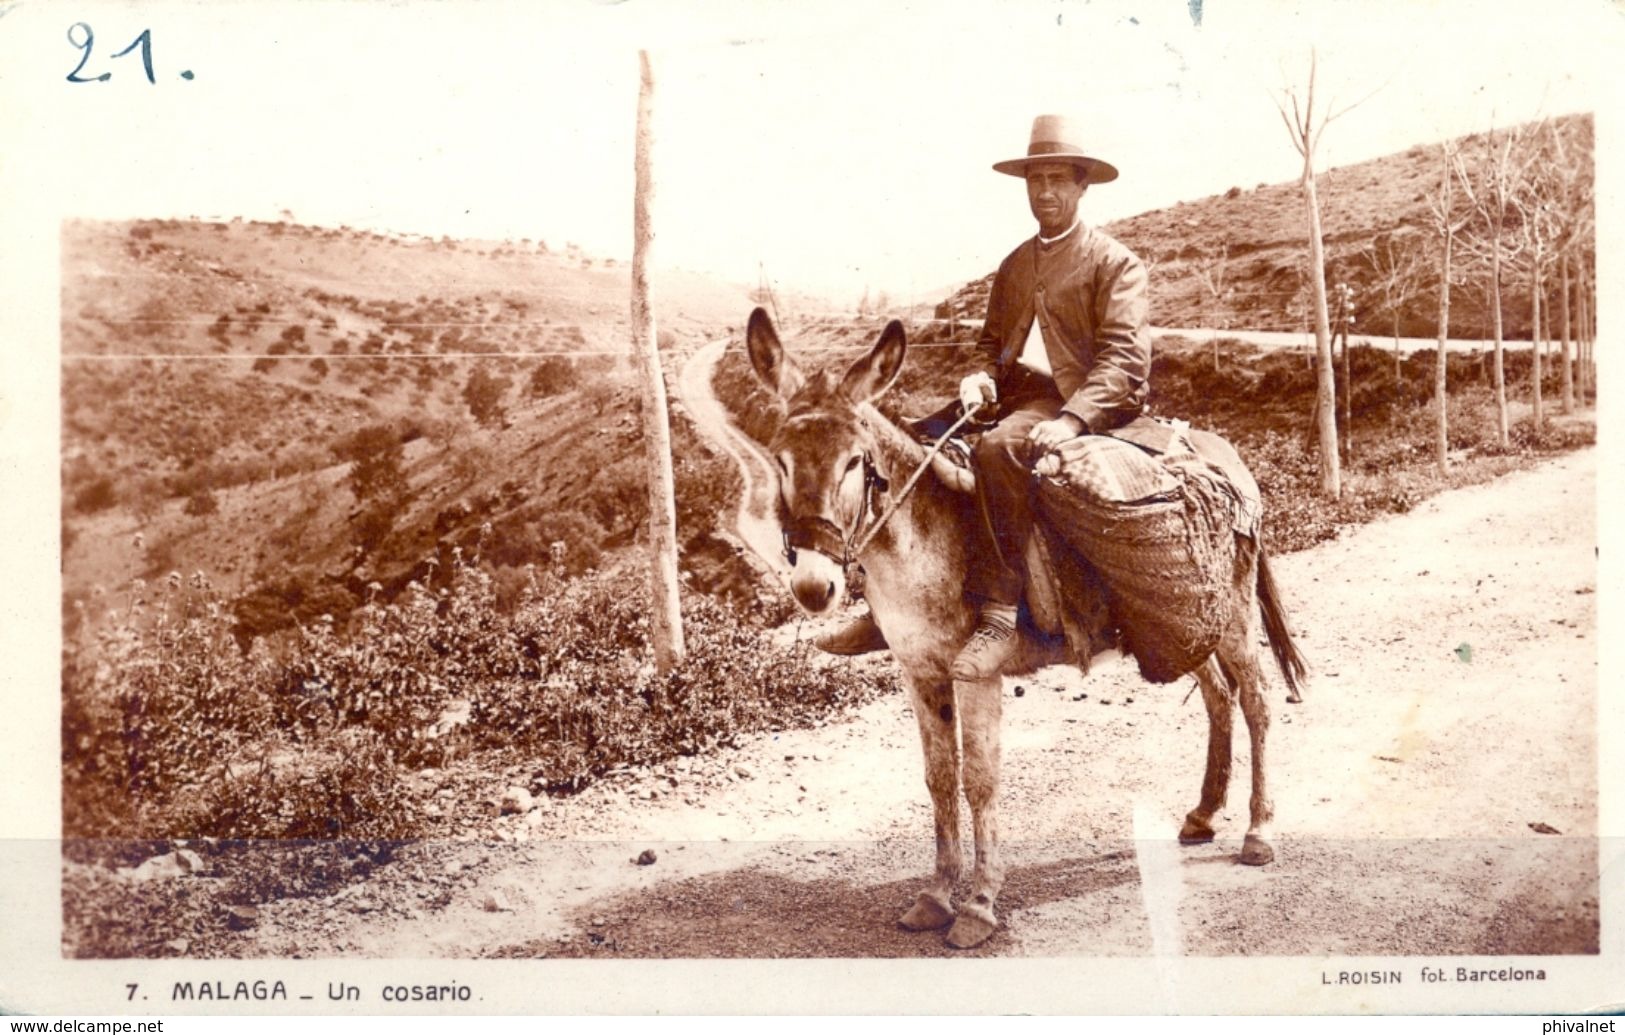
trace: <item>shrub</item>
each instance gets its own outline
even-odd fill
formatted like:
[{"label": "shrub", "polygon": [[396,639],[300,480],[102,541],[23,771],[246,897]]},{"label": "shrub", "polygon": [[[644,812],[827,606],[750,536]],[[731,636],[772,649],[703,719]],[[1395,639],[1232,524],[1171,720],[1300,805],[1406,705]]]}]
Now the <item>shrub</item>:
[{"label": "shrub", "polygon": [[549,356],[542,360],[534,369],[527,383],[528,391],[533,397],[559,394],[577,385],[580,380],[574,365],[568,358],[561,356]]},{"label": "shrub", "polygon": [[507,378],[494,375],[481,364],[475,366],[469,375],[462,395],[471,415],[482,425],[491,425],[500,423],[504,414],[502,398],[512,383]]},{"label": "shrub", "polygon": [[112,478],[107,476],[99,476],[78,490],[74,497],[74,507],[82,513],[92,513],[110,508],[117,503],[117,493]]},{"label": "shrub", "polygon": [[[138,583],[129,606],[93,638],[83,636],[65,656],[63,691],[64,824],[69,837],[386,838],[411,836],[418,823],[403,767],[442,764],[447,755],[436,726],[449,705],[467,703],[467,742],[484,751],[522,749],[551,788],[577,788],[617,764],[645,764],[731,740],[743,733],[808,722],[892,688],[892,680],[815,667],[809,648],[772,647],[755,624],[710,597],[684,599],[687,659],[664,676],[649,663],[647,583],[641,571],[564,579],[528,570],[511,615],[496,606],[496,580],[455,551],[437,589],[417,582],[389,601],[375,583],[370,600],[345,623],[319,615],[291,628],[277,643],[239,650],[231,613],[202,578],[169,577],[154,591]],[[264,601],[270,609],[299,610],[273,593]]]},{"label": "shrub", "polygon": [[352,461],[352,467],[347,480],[357,502],[380,501],[391,503],[406,495],[407,485],[404,469],[404,449],[401,436],[393,426],[379,423],[366,426],[339,440],[332,448],[336,459]]},{"label": "shrub", "polygon": [[487,746],[517,746],[536,759],[549,787],[575,787],[616,764],[646,763],[677,754],[690,754],[744,732],[809,721],[835,707],[858,703],[893,685],[889,676],[878,682],[842,667],[816,671],[808,648],[784,649],[766,646],[760,628],[714,598],[690,595],[683,599],[687,653],[682,664],[661,676],[648,663],[648,582],[641,571],[592,575],[555,584],[535,580],[515,613],[505,649],[480,655],[495,663],[486,676],[474,682],[474,734]]},{"label": "shrub", "polygon": [[205,486],[195,491],[188,499],[183,509],[185,514],[199,517],[214,514],[219,511],[219,505],[214,493]]},{"label": "shrub", "polygon": [[[143,836],[142,830],[190,787],[206,782],[239,743],[265,733],[273,716],[251,662],[237,651],[230,635],[231,618],[202,575],[186,582],[174,571],[153,588],[138,580],[123,610],[103,626],[94,643],[81,644],[64,665],[63,764],[65,791],[77,809],[64,811],[64,825],[70,836]],[[96,820],[115,816],[123,822],[111,829]]]}]

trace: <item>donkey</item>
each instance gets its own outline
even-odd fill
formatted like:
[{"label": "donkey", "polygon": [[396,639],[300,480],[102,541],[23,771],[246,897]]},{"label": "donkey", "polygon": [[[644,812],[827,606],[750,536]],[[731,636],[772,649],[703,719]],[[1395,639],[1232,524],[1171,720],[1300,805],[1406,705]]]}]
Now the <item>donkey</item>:
[{"label": "donkey", "polygon": [[[770,319],[760,307],[749,318],[746,347],[756,376],[787,403],[785,419],[768,448],[781,480],[779,507],[791,566],[790,589],[801,608],[814,615],[828,613],[844,595],[846,562],[860,561],[867,574],[865,595],[903,673],[923,743],[926,782],[934,807],[936,858],[934,875],[898,923],[915,932],[949,927],[948,944],[965,949],[983,943],[998,927],[994,905],[1004,880],[997,826],[1002,678],[956,683],[950,674],[954,659],[975,626],[975,612],[963,597],[972,515],[961,494],[932,473],[905,497],[898,487],[927,460],[925,449],[871,404],[896,381],[906,353],[905,333],[899,321],[890,321],[869,353],[841,373],[805,374],[785,352]],[[1209,746],[1200,799],[1179,832],[1184,844],[1214,839],[1213,817],[1225,804],[1231,769],[1232,713],[1237,696],[1250,732],[1252,767],[1250,822],[1239,861],[1260,866],[1274,859],[1269,830],[1274,813],[1264,773],[1269,715],[1256,648],[1259,610],[1273,651],[1293,695],[1305,667],[1290,638],[1263,551],[1242,535],[1237,576],[1227,602],[1229,615],[1218,649],[1195,670],[1209,717]],[[970,896],[955,907],[952,895],[963,868],[957,795],[962,787],[970,808],[975,843]],[[1028,665],[1060,657],[1024,631]],[[897,508],[879,528],[877,511],[887,504]],[[859,557],[851,556],[855,544],[870,536]]]}]

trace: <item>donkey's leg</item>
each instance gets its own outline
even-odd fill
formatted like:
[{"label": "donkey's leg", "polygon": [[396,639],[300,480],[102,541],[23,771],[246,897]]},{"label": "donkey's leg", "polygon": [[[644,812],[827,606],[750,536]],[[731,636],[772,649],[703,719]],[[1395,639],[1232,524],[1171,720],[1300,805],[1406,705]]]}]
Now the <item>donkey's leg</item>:
[{"label": "donkey's leg", "polygon": [[953,684],[946,680],[931,682],[920,680],[912,684],[912,703],[920,730],[924,755],[926,782],[933,802],[936,843],[936,864],[933,880],[898,921],[907,930],[934,930],[948,925],[955,917],[951,894],[962,868],[958,806],[959,758],[953,699]]},{"label": "donkey's leg", "polygon": [[1200,686],[1209,721],[1209,736],[1207,760],[1199,805],[1188,814],[1179,836],[1181,843],[1194,844],[1210,842],[1214,838],[1213,817],[1225,806],[1232,765],[1233,698],[1230,682],[1213,655],[1193,672]]},{"label": "donkey's leg", "polygon": [[1252,774],[1249,827],[1240,857],[1241,862],[1251,865],[1263,865],[1273,861],[1274,853],[1271,841],[1271,826],[1273,819],[1273,804],[1269,795],[1266,774],[1266,744],[1270,721],[1270,711],[1263,689],[1262,676],[1257,649],[1256,622],[1249,617],[1235,637],[1227,635],[1220,648],[1223,664],[1239,688],[1240,704],[1249,732]]},{"label": "donkey's leg", "polygon": [[1000,733],[1002,702],[1002,677],[957,684],[963,747],[963,784],[972,817],[975,846],[971,899],[961,903],[958,916],[946,939],[954,948],[968,948],[980,944],[993,934],[999,924],[993,907],[1004,880],[1004,870],[998,850],[997,803],[1001,755]]}]

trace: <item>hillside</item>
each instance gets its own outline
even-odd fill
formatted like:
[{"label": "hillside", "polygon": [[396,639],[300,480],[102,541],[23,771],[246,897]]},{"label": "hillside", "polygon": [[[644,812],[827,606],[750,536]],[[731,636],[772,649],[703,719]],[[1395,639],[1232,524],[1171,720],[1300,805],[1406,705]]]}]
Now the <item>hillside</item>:
[{"label": "hillside", "polygon": [[[1152,323],[1164,327],[1209,327],[1296,331],[1308,327],[1308,285],[1303,276],[1306,214],[1301,189],[1296,182],[1241,188],[1105,224],[1101,229],[1129,246],[1151,265]],[[1436,335],[1438,300],[1436,264],[1437,238],[1431,227],[1428,198],[1438,187],[1442,168],[1441,145],[1418,145],[1399,153],[1316,173],[1329,285],[1344,279],[1362,295],[1356,303],[1357,327],[1373,334],[1390,334],[1393,321],[1370,286],[1373,272],[1360,252],[1377,239],[1391,235],[1406,249],[1422,248],[1427,256],[1423,288],[1401,312],[1400,335],[1424,337]],[[1476,285],[1452,291],[1452,335],[1465,339],[1491,335],[1484,291]],[[1510,272],[1504,288],[1506,336],[1529,338],[1529,291],[1526,277]],[[982,317],[992,274],[964,286],[939,305],[938,316]],[[1593,117],[1585,113],[1555,120],[1575,150],[1591,162],[1594,144]],[[1201,277],[1222,252],[1227,296],[1215,303]],[[1469,156],[1481,151],[1483,136],[1473,135],[1456,141]],[[1466,267],[1466,255],[1458,252],[1456,265]],[[1085,198],[1081,211],[1088,219],[1089,199]]]},{"label": "hillside", "polygon": [[[431,577],[454,546],[478,549],[513,583],[531,562],[580,570],[636,537],[645,513],[638,394],[625,367],[629,271],[622,265],[539,244],[433,241],[283,224],[142,221],[64,225],[62,277],[64,605],[72,622],[76,604],[142,576],[200,572],[237,602],[245,635],[326,613],[345,614],[376,585],[388,594],[409,579]],[[746,290],[679,273],[657,278],[663,349],[678,349],[749,312]],[[684,511],[697,564],[705,561],[709,514]],[[727,471],[700,480],[726,488]]]}]

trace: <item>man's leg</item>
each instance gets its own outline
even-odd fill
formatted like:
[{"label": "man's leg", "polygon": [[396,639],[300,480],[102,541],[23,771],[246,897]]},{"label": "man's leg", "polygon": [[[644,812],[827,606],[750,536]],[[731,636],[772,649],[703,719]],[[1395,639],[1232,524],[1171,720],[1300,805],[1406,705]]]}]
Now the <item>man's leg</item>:
[{"label": "man's leg", "polygon": [[856,656],[886,650],[889,646],[871,611],[867,611],[837,629],[815,638],[813,642],[818,649],[827,653],[840,656]]},{"label": "man's leg", "polygon": [[1024,550],[1033,522],[1033,476],[1025,438],[1035,425],[1060,414],[1061,398],[1050,392],[1025,401],[982,438],[975,450],[977,495],[982,518],[969,554],[966,593],[976,599],[979,609],[978,627],[954,664],[955,679],[984,679],[996,674],[1011,660],[1018,644],[1015,632],[1016,615],[1025,579]]}]

